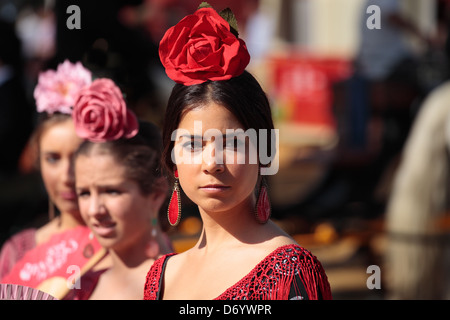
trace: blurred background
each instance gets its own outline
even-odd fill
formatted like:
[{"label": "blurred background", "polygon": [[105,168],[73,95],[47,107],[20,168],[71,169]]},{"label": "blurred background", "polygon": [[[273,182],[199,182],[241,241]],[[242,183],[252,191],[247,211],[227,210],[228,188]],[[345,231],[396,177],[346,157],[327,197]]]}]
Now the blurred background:
[{"label": "blurred background", "polygon": [[[327,272],[335,299],[448,299],[450,286],[446,274],[448,263],[448,182],[447,170],[450,139],[446,112],[437,117],[444,123],[439,129],[430,120],[421,127],[418,123],[424,109],[446,109],[448,86],[450,44],[448,40],[450,21],[450,0],[208,0],[217,11],[230,7],[237,17],[240,35],[247,43],[252,59],[249,69],[262,84],[271,102],[276,127],[280,130],[279,172],[268,178],[274,221],[319,258]],[[165,74],[158,57],[158,44],[166,30],[198,7],[200,1],[184,0],[47,0],[0,0],[0,246],[9,236],[26,227],[43,225],[48,218],[48,199],[35,163],[35,156],[28,142],[37,121],[33,92],[39,72],[56,66],[65,60],[80,61],[96,75],[113,78],[124,92],[129,106],[139,117],[160,124],[173,83]],[[201,228],[196,208],[183,197],[183,221],[177,228],[168,230],[177,251],[185,250],[195,243]],[[80,7],[80,29],[70,29],[67,23],[73,12],[66,12],[70,4]],[[430,168],[442,166],[439,176],[444,182],[438,186],[428,183]],[[420,160],[438,140],[442,140],[442,157],[435,156]],[[436,193],[445,194],[439,206],[428,205]],[[367,271],[370,265],[380,266],[379,272]],[[395,205],[400,196],[409,206]],[[437,128],[425,138],[420,135],[431,128]],[[421,140],[422,145],[416,148],[414,140]],[[409,162],[422,162],[421,168]],[[410,183],[405,177],[416,177]]]}]

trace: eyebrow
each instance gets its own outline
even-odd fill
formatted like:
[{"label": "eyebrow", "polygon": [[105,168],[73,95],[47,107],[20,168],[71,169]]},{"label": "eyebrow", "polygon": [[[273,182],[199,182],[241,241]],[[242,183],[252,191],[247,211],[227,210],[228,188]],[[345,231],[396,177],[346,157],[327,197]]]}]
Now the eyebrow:
[{"label": "eyebrow", "polygon": [[[190,140],[195,139],[193,140],[197,139],[202,140],[203,138],[203,136],[199,135],[194,135],[182,134],[184,135],[180,135],[179,138],[183,138],[192,139]],[[240,136],[242,134],[236,133],[231,133],[226,134],[222,134],[222,138],[225,139],[228,137],[231,138],[236,138]],[[214,134],[213,136],[215,137]]]},{"label": "eyebrow", "polygon": [[[99,185],[95,185],[96,188],[103,190],[103,189],[114,188],[126,187],[128,182],[128,180],[117,183],[111,182]],[[90,186],[85,186],[81,185],[81,186],[76,187],[76,189],[81,189],[90,188]]]},{"label": "eyebrow", "polygon": [[47,150],[41,150],[41,154],[46,155],[57,155],[61,153],[59,151]]},{"label": "eyebrow", "polygon": [[194,135],[182,134],[184,135],[180,135],[179,138],[195,139],[202,139],[203,137],[198,135]]}]

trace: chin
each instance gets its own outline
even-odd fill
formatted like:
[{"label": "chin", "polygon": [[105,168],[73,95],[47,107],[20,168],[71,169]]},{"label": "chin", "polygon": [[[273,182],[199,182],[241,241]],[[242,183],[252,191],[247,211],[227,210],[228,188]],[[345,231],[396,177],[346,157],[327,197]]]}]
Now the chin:
[{"label": "chin", "polygon": [[110,249],[114,249],[114,248],[117,244],[119,241],[115,237],[111,238],[99,237],[101,236],[95,235],[100,245],[104,248],[109,250]]},{"label": "chin", "polygon": [[80,213],[78,203],[77,201],[61,200],[57,205],[58,210],[62,212],[67,212],[74,215],[79,216],[80,216]]},{"label": "chin", "polygon": [[231,205],[227,205],[223,203],[219,202],[219,203],[211,201],[202,205],[198,205],[206,212],[219,214],[222,213],[227,212],[233,209],[233,206]]}]

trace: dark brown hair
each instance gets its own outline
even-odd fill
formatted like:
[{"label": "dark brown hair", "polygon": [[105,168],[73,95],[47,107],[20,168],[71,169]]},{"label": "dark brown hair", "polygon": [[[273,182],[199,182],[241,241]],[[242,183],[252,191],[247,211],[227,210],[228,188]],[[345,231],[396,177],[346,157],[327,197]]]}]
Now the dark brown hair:
[{"label": "dark brown hair", "polygon": [[190,110],[208,103],[213,102],[226,108],[237,118],[245,130],[252,128],[258,131],[260,129],[267,129],[267,145],[271,153],[269,154],[275,154],[271,149],[271,131],[274,127],[271,112],[270,105],[266,95],[256,79],[249,72],[245,71],[242,75],[223,81],[208,81],[201,84],[189,86],[185,86],[181,84],[176,84],[173,89],[167,105],[163,129],[163,145],[164,147],[162,156],[163,166],[171,175],[174,164],[171,157],[171,152],[174,146],[174,142],[171,138],[173,132],[177,129],[183,115]]},{"label": "dark brown hair", "polygon": [[161,185],[156,184],[159,177],[161,177],[160,163],[162,146],[161,139],[161,135],[158,128],[149,122],[139,121],[139,133],[134,137],[130,139],[121,139],[99,143],[95,143],[87,140],[83,142],[75,154],[75,159],[80,155],[88,155],[95,150],[98,152],[110,154],[116,161],[125,167],[127,178],[136,182],[139,186],[140,190],[143,195],[147,195],[157,190],[166,192]]}]

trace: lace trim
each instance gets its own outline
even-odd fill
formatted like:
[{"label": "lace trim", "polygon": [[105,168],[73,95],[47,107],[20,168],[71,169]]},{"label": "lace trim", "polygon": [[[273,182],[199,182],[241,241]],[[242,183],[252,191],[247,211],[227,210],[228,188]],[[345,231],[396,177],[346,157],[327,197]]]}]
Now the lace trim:
[{"label": "lace trim", "polygon": [[154,262],[149,271],[146,277],[146,281],[144,289],[144,300],[158,300],[159,296],[160,286],[163,278],[162,273],[163,275],[163,269],[164,263],[168,257],[175,255],[177,253],[171,253],[163,256]]},{"label": "lace trim", "polygon": [[[286,300],[291,298],[300,299],[332,299],[331,292],[327,277],[319,261],[307,250],[297,245],[285,245],[276,249],[259,263],[243,278],[235,284],[226,290],[214,300]],[[144,291],[144,300],[154,300],[159,298],[160,281],[162,277],[164,263],[173,253],[162,257],[155,262],[148,273]],[[306,297],[302,296],[302,291],[306,292]]]}]

